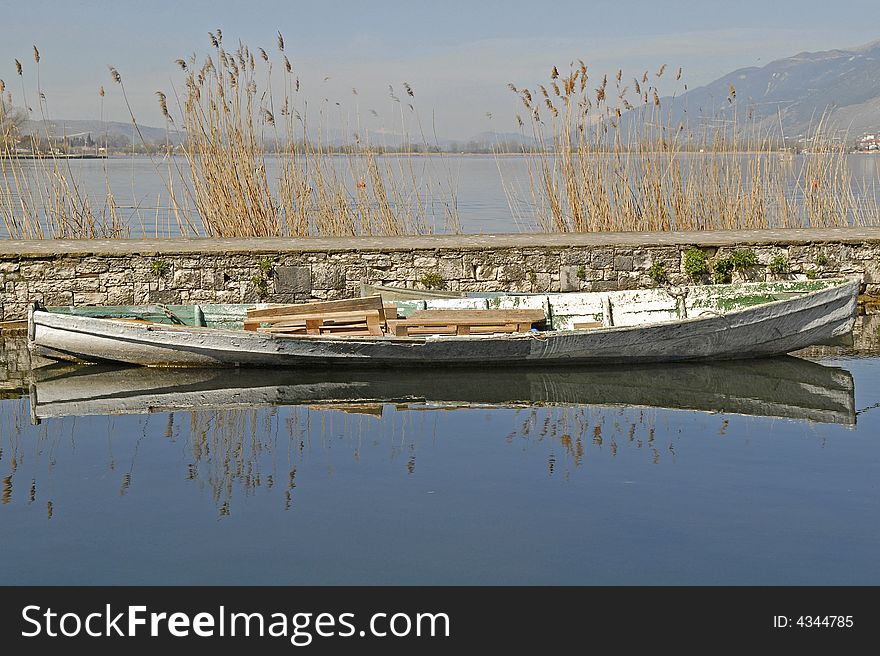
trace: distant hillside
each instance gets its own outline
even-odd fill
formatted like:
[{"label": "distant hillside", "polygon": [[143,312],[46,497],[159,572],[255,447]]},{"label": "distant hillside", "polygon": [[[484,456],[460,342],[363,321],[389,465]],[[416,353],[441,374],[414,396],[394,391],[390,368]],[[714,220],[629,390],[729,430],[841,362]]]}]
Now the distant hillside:
[{"label": "distant hillside", "polygon": [[489,148],[489,149],[500,146],[515,146],[520,147],[524,145],[531,146],[534,144],[534,139],[517,132],[504,132],[484,131],[470,137],[469,139],[456,142],[458,144],[473,147],[475,144],[478,149]]},{"label": "distant hillside", "polygon": [[[45,134],[47,130],[54,137],[70,137],[90,135],[96,141],[105,134],[112,140],[124,139],[130,143],[134,138],[135,143],[139,143],[140,137],[131,122],[125,122],[89,120],[75,120],[60,119],[46,122],[42,121],[29,121],[25,124],[24,131],[30,134]],[[182,133],[173,130],[167,133],[165,129],[142,125],[138,125],[141,134],[146,142],[151,144],[164,143],[166,139],[166,134],[170,136],[173,143],[179,143],[182,139]]]},{"label": "distant hillside", "polygon": [[[363,138],[375,146],[394,149],[404,147],[408,144],[412,147],[437,147],[443,150],[457,151],[462,150],[491,150],[499,146],[510,147],[524,144],[531,145],[534,140],[515,132],[482,132],[465,139],[439,139],[435,142],[432,138],[384,131],[380,132],[365,131]],[[43,135],[48,131],[53,137],[84,137],[88,135],[97,142],[106,134],[110,143],[130,145],[132,138],[139,144],[140,138],[131,123],[111,121],[57,119],[53,121],[28,121],[23,128],[25,133]],[[335,129],[325,129],[320,136],[326,146],[339,147],[353,143],[355,137],[352,132]],[[166,129],[139,125],[140,132],[147,144],[163,144],[166,138]],[[173,130],[167,133],[173,144],[182,143],[185,133]],[[426,145],[422,139],[427,139]]]},{"label": "distant hillside", "polygon": [[[865,132],[880,129],[880,40],[860,47],[847,50],[838,49],[821,52],[805,52],[758,67],[743,68],[732,72],[707,85],[688,91],[675,99],[665,98],[665,105],[672,108],[676,119],[689,119],[691,123],[696,116],[731,116],[735,110],[741,122],[749,109],[769,128],[775,128],[777,135],[780,121],[786,138],[793,138],[811,132],[825,113],[829,127],[847,132],[850,140]],[[736,91],[736,103],[727,102],[731,85]]]}]

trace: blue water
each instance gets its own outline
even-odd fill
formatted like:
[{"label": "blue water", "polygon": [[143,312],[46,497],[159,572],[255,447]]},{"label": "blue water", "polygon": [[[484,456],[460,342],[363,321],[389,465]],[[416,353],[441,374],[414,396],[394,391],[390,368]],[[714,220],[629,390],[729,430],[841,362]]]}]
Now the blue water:
[{"label": "blue water", "polygon": [[371,584],[880,585],[880,407],[880,356],[827,358],[820,363],[851,373],[855,414],[826,423],[781,416],[583,403],[455,408],[430,403],[370,405],[359,413],[313,405],[49,419],[31,426],[28,398],[0,400],[0,584]]}]

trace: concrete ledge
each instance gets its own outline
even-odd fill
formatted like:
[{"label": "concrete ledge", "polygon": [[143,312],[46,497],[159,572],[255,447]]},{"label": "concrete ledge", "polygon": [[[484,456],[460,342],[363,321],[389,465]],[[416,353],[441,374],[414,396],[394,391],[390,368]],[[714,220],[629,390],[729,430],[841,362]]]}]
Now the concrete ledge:
[{"label": "concrete ledge", "polygon": [[386,252],[420,250],[484,250],[514,248],[530,248],[601,247],[605,246],[636,247],[694,245],[718,247],[745,244],[795,245],[813,243],[847,243],[880,242],[880,227],[863,228],[776,229],[735,231],[642,232],[474,234],[386,237],[238,238],[87,240],[0,240],[0,258],[44,258],[54,256],[101,256],[177,254],[240,254],[361,251],[366,252]]}]

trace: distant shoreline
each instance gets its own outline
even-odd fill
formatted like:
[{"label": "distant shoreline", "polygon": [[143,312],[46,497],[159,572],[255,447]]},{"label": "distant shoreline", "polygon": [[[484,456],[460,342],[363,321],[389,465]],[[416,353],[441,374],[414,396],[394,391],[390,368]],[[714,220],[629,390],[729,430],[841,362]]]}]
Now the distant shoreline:
[{"label": "distant shoreline", "polygon": [[15,154],[7,157],[0,157],[0,159],[83,159],[107,159],[109,155],[79,154]]},{"label": "distant shoreline", "polygon": [[[518,152],[497,152],[441,151],[443,152],[373,152],[374,157],[429,157],[434,158],[455,157],[528,158],[528,157],[555,156],[554,152],[546,151]],[[96,160],[165,157],[157,153],[112,152],[108,154],[97,155],[93,154],[26,154],[0,155],[0,160],[36,160],[53,159],[76,160]],[[699,151],[683,150],[672,153],[658,149],[657,151],[642,151],[641,154],[666,154],[674,157],[720,155],[758,156],[775,155],[783,157],[791,157],[812,154],[807,151],[793,153],[780,150],[766,151]],[[880,151],[857,151],[846,151],[846,155],[880,156]],[[353,153],[338,151],[325,152],[325,156],[338,157],[358,156],[359,153]],[[289,153],[268,151],[263,154],[268,158],[279,158]],[[598,155],[613,156],[614,152],[589,153],[591,156]],[[174,152],[173,157],[185,159],[185,154]]]}]

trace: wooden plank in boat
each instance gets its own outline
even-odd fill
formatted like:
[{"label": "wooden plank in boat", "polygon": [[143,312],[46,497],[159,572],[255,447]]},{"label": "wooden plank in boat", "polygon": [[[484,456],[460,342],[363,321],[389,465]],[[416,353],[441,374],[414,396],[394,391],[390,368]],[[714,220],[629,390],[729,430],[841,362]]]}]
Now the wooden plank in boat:
[{"label": "wooden plank in boat", "polygon": [[453,321],[410,319],[388,321],[388,332],[396,336],[406,336],[436,334],[463,335],[476,334],[527,332],[531,329],[531,321],[517,322],[519,321],[507,322],[496,319],[477,319],[470,321]]},{"label": "wooden plank in boat", "polygon": [[366,296],[378,294],[389,300],[418,300],[429,299],[460,298],[466,295],[462,292],[455,292],[432,290],[426,290],[410,289],[390,286],[374,285],[363,283],[361,285],[361,295]]},{"label": "wooden plank in boat", "polygon": [[270,318],[270,325],[264,326],[259,325],[267,320],[263,318],[245,320],[245,330],[275,333],[290,333],[323,334],[329,332],[341,333],[349,331],[353,334],[359,334],[382,335],[384,323],[378,310],[370,310],[359,312],[334,312],[273,317]]},{"label": "wooden plank in boat", "polygon": [[409,324],[407,320],[388,320],[388,332],[395,336],[407,336],[431,334],[437,334],[456,335],[457,327],[453,324],[439,324],[425,326],[423,323],[417,322]]},{"label": "wooden plank in boat", "polygon": [[546,317],[543,308],[535,309],[518,309],[486,310],[475,309],[457,310],[444,310],[434,309],[416,310],[409,315],[408,319],[425,321],[430,320],[457,322],[469,322],[485,320],[495,321],[501,323],[529,321],[535,323],[544,321]]},{"label": "wooden plank in boat", "polygon": [[303,323],[313,320],[319,320],[323,322],[340,323],[338,322],[351,323],[360,322],[369,323],[371,317],[375,317],[380,327],[384,322],[384,314],[381,310],[372,309],[363,311],[327,312],[300,314],[288,314],[271,317],[249,318],[244,320],[244,329],[254,331],[264,323],[272,325],[283,323]]},{"label": "wooden plank in boat", "polygon": [[289,316],[294,315],[369,310],[385,311],[381,295],[374,295],[360,298],[313,302],[298,304],[290,304],[276,305],[262,309],[248,308],[247,313],[248,318],[269,318],[281,315]]}]

